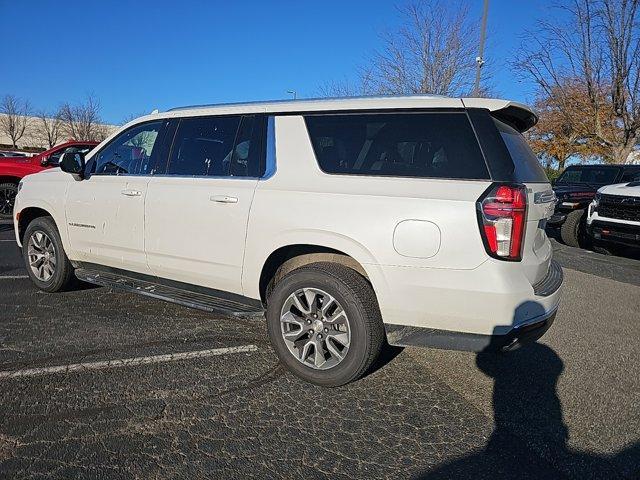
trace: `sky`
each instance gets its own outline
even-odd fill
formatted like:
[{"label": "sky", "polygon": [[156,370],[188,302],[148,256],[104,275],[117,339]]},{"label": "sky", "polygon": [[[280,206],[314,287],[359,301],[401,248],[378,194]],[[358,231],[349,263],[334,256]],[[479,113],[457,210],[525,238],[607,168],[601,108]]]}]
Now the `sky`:
[{"label": "sky", "polygon": [[[11,94],[28,99],[36,109],[54,110],[63,102],[78,102],[91,93],[100,100],[102,119],[117,124],[136,115],[186,105],[290,98],[289,90],[295,90],[300,98],[318,96],[320,87],[332,81],[355,80],[358,68],[380,44],[380,33],[398,26],[400,19],[396,7],[404,0],[226,1],[136,1],[104,0],[28,1],[0,0],[0,21],[2,25],[0,47],[0,96]],[[550,0],[490,0],[488,23],[489,39],[485,54],[494,71],[491,83],[496,96],[527,102],[533,99],[533,85],[519,80],[507,63],[522,40],[525,30],[535,28],[535,19],[554,14]],[[482,0],[469,0],[471,17],[480,19],[482,11]]]}]

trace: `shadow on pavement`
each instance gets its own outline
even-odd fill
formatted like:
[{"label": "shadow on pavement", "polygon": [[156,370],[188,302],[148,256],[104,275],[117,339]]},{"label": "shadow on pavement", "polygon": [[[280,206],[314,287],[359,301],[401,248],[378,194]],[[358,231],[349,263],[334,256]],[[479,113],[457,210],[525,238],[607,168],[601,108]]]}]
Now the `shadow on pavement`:
[{"label": "shadow on pavement", "polygon": [[[557,382],[564,368],[563,362],[553,349],[540,343],[533,343],[508,353],[481,352],[477,354],[476,365],[484,373],[494,379],[493,404],[495,428],[484,449],[424,473],[420,478],[432,480],[461,478],[488,479],[521,479],[572,478],[587,479],[640,478],[640,442],[636,443],[614,456],[600,456],[574,450],[567,445],[569,434],[563,419],[562,406],[557,393]],[[536,302],[527,302],[520,307],[543,309]],[[589,395],[587,385],[584,395]]]}]

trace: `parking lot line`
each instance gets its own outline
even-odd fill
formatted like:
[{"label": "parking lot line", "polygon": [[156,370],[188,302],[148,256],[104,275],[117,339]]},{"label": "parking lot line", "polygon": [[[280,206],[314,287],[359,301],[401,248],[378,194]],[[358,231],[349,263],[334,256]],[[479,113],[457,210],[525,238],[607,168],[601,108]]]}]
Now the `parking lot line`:
[{"label": "parking lot line", "polygon": [[36,376],[45,374],[66,373],[77,371],[94,370],[98,370],[171,362],[189,359],[199,358],[257,351],[258,349],[256,345],[243,345],[245,346],[230,347],[159,355],[110,360],[106,361],[90,362],[28,369],[24,369],[11,371],[0,371],[0,380],[22,377]]},{"label": "parking lot line", "polygon": [[25,279],[30,278],[26,275],[10,275],[4,276],[0,275],[0,279]]}]

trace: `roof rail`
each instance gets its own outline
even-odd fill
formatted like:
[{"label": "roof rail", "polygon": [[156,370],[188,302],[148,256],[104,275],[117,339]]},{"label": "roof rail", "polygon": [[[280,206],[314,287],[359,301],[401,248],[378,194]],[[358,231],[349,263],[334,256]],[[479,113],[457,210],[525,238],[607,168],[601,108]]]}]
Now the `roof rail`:
[{"label": "roof rail", "polygon": [[449,98],[443,95],[417,94],[412,94],[408,95],[370,95],[354,96],[332,97],[322,97],[299,99],[283,99],[258,101],[238,102],[211,104],[206,104],[186,106],[176,107],[167,110],[167,112],[194,109],[220,107],[228,107],[252,105],[270,104],[302,103],[324,101],[347,100],[370,99],[405,98],[409,97],[426,98]]}]

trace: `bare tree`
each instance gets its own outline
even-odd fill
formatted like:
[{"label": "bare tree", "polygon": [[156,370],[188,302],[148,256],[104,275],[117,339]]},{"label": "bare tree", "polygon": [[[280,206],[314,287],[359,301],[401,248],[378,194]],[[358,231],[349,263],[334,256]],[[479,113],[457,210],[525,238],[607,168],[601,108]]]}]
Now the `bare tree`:
[{"label": "bare tree", "polygon": [[0,131],[5,134],[11,139],[13,148],[17,148],[17,142],[22,138],[29,123],[29,115],[31,110],[31,106],[27,100],[23,101],[13,95],[6,95],[3,99],[0,105]]},{"label": "bare tree", "polygon": [[318,92],[321,97],[348,97],[370,95],[374,95],[378,93],[372,84],[371,79],[371,68],[359,68],[357,79],[353,81],[345,77],[343,80],[339,81],[334,80],[327,82],[319,87]]},{"label": "bare tree", "polygon": [[60,112],[58,112],[51,114],[44,110],[41,110],[36,113],[36,119],[32,129],[37,140],[43,145],[49,148],[55,146],[62,135],[62,128],[63,126]]},{"label": "bare tree", "polygon": [[63,104],[60,109],[60,114],[63,124],[65,133],[76,140],[89,141],[100,140],[104,138],[105,134],[103,126],[99,115],[100,109],[100,105],[97,99],[93,95],[89,95],[83,103],[74,105],[67,103]]},{"label": "bare tree", "polygon": [[535,30],[528,33],[514,64],[515,68],[534,81],[545,94],[556,98],[561,109],[568,112],[573,109],[572,92],[565,87],[577,81],[584,87],[589,109],[582,118],[588,121],[588,127],[581,133],[597,142],[608,152],[604,155],[619,163],[624,163],[640,138],[640,0],[563,0],[558,6],[563,14],[562,18],[555,20],[540,20]]},{"label": "bare tree", "polygon": [[397,94],[408,94],[425,93],[445,95],[457,95],[472,92],[476,64],[475,59],[479,33],[477,23],[470,20],[466,2],[448,2],[440,0],[424,0],[413,2],[399,8],[402,18],[402,24],[398,30],[389,32],[383,35],[383,46],[373,57],[371,73],[371,82],[380,93]]},{"label": "bare tree", "polygon": [[[469,95],[473,90],[476,64],[475,60],[479,33],[478,22],[470,18],[466,1],[452,2],[444,0],[411,0],[408,4],[397,7],[401,17],[400,26],[395,30],[387,31],[381,35],[382,47],[371,55],[359,71],[357,80],[353,83],[346,80],[328,83],[320,87],[320,94],[324,96],[335,96],[407,94]],[[487,93],[486,86],[479,94],[484,97]]]}]

